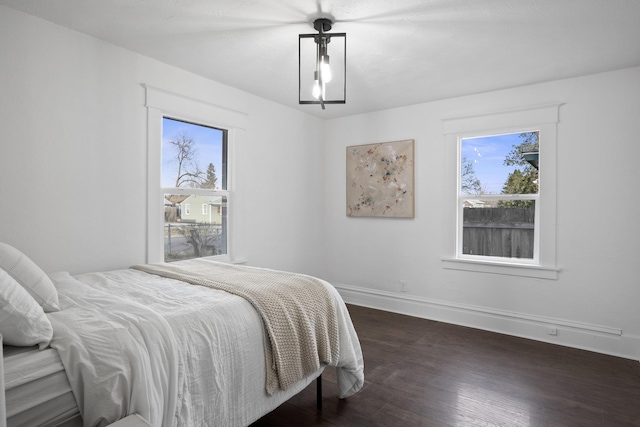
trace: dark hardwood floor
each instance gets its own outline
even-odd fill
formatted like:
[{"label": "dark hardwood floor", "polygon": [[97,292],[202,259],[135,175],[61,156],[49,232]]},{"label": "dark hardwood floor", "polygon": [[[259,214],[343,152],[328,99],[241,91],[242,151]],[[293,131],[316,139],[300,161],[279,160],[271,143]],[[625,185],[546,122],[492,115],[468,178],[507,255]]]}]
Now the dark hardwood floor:
[{"label": "dark hardwood floor", "polygon": [[357,394],[341,401],[337,397],[335,368],[327,368],[323,376],[323,409],[316,410],[315,382],[271,413],[254,423],[251,427],[302,426],[568,426],[640,426],[640,362],[549,344],[350,305],[349,309],[361,342],[365,363],[365,387]]}]

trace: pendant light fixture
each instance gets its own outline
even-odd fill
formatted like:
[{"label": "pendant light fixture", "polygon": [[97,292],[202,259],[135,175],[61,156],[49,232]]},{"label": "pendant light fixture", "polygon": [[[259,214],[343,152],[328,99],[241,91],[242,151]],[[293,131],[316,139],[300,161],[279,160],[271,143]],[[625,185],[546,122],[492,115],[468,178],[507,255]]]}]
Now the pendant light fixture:
[{"label": "pendant light fixture", "polygon": [[[315,20],[313,24],[318,34],[299,34],[299,104],[320,104],[324,110],[326,104],[344,104],[346,96],[346,33],[326,33],[332,29],[332,21],[327,18],[320,18]],[[329,45],[331,49],[331,55],[329,55]]]}]

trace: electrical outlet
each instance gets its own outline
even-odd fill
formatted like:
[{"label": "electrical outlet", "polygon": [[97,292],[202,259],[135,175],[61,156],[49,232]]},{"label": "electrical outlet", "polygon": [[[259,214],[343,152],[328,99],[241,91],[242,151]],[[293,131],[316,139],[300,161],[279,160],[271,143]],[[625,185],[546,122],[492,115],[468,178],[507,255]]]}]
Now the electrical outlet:
[{"label": "electrical outlet", "polygon": [[407,292],[407,282],[404,280],[400,280],[400,292]]},{"label": "electrical outlet", "polygon": [[553,327],[548,327],[547,330],[548,334],[554,336],[556,336],[558,333],[557,328]]}]

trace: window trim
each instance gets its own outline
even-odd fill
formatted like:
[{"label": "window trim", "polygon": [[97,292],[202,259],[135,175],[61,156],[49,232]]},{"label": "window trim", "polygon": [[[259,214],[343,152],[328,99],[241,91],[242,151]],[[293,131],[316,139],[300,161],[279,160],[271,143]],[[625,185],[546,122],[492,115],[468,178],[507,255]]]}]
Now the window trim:
[{"label": "window trim", "polygon": [[[557,279],[556,250],[557,150],[557,125],[559,121],[559,108],[562,104],[558,103],[469,116],[443,119],[446,171],[444,198],[446,232],[444,242],[443,268],[449,269],[549,279]],[[541,143],[545,146],[540,152],[540,161],[544,166],[544,173],[536,203],[535,233],[539,233],[535,239],[539,243],[534,260],[472,256],[460,256],[458,250],[462,238],[458,218],[462,213],[459,206],[460,143],[463,138],[511,133],[526,132],[537,129]]]},{"label": "window trim", "polygon": [[[237,258],[235,253],[242,227],[240,223],[242,217],[236,211],[236,163],[235,159],[236,145],[240,142],[247,124],[247,114],[202,100],[144,84],[147,113],[147,263],[164,262],[164,239],[163,235],[164,223],[164,192],[161,186],[161,157],[162,121],[164,117],[225,130],[227,131],[227,190],[225,191],[227,199],[227,254],[215,257],[216,259],[233,261]],[[190,194],[198,194],[200,189],[183,189]]]}]

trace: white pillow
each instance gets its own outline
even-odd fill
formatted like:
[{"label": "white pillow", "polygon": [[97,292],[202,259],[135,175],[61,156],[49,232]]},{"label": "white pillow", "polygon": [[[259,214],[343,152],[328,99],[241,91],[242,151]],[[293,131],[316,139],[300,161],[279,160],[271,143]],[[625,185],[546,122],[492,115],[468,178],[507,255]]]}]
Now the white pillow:
[{"label": "white pillow", "polygon": [[51,324],[43,309],[25,289],[4,270],[0,268],[0,333],[5,344],[17,346],[32,346],[37,344],[42,349],[48,346],[53,336],[53,332]]},{"label": "white pillow", "polygon": [[29,292],[29,293],[43,308],[45,312],[50,312],[59,311],[59,304],[57,291],[50,278],[29,258],[17,249],[7,244],[0,242],[0,267],[4,270]]}]

